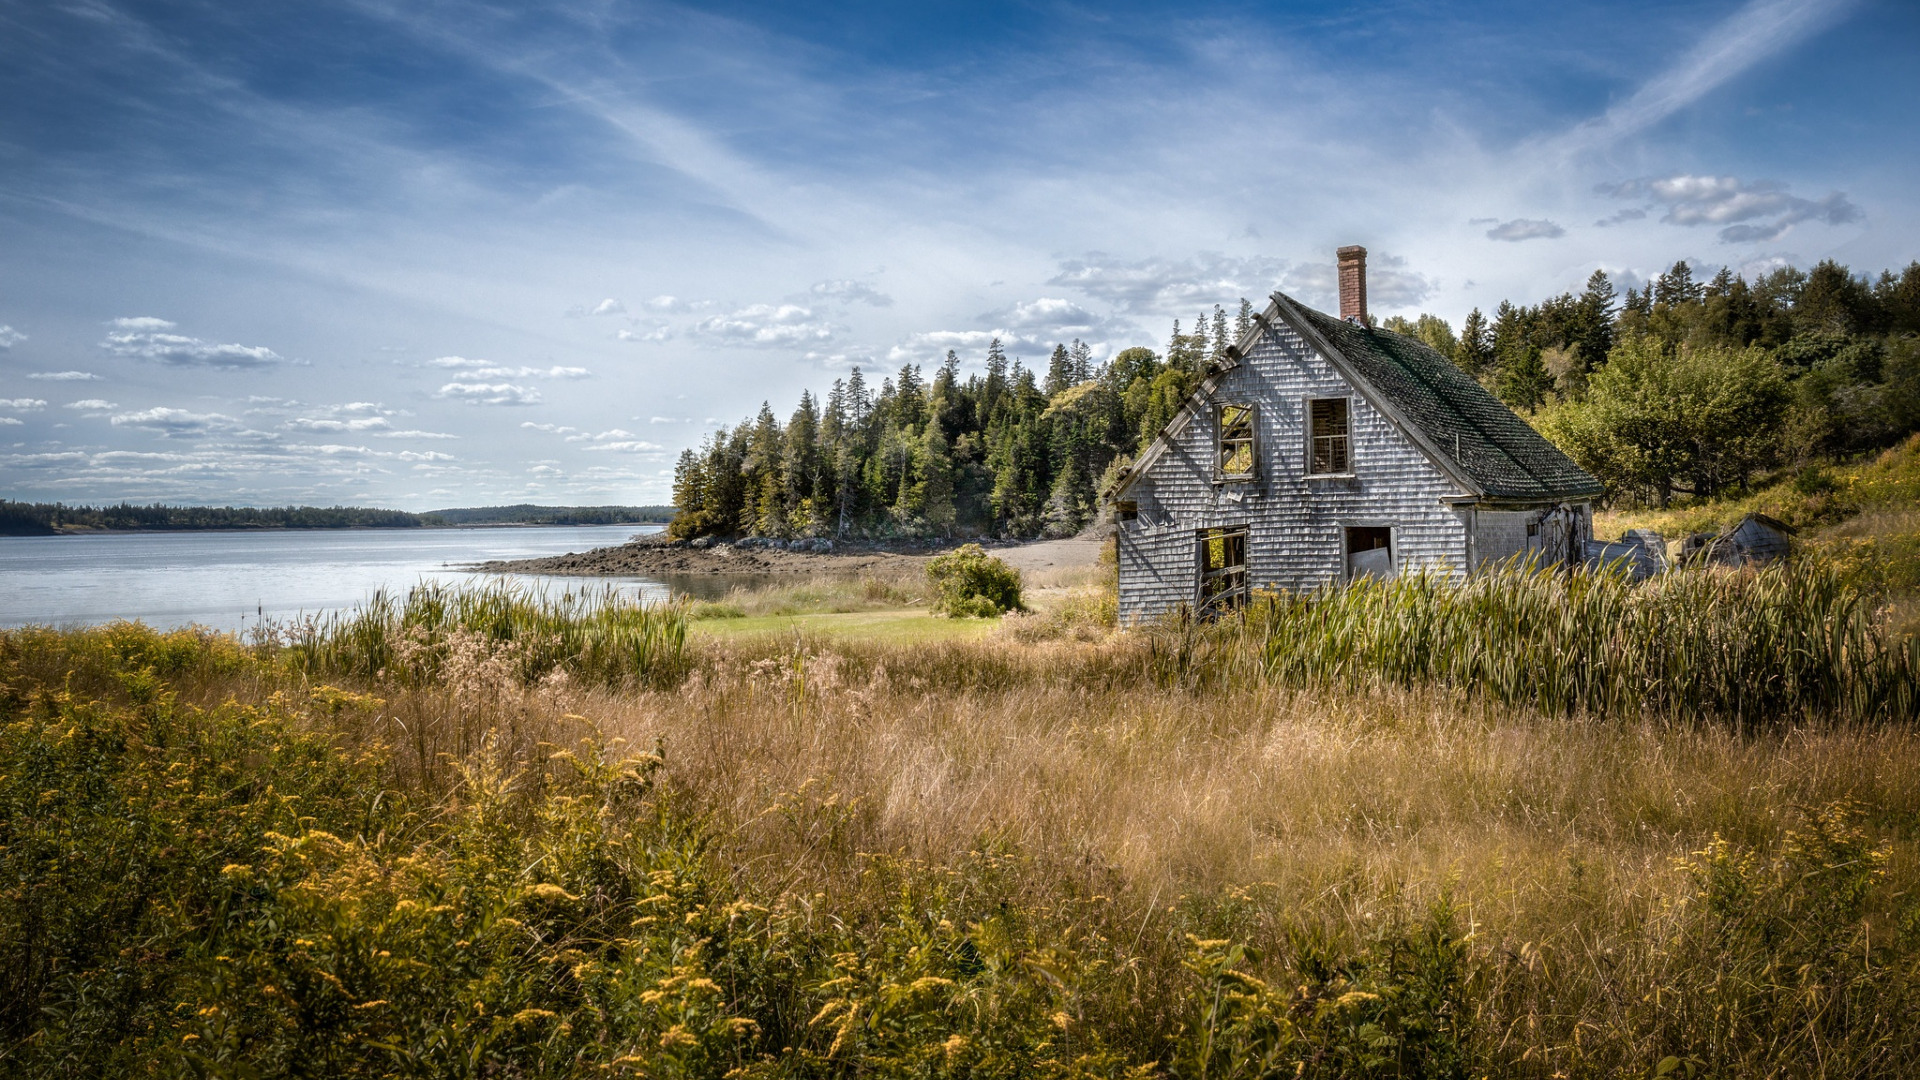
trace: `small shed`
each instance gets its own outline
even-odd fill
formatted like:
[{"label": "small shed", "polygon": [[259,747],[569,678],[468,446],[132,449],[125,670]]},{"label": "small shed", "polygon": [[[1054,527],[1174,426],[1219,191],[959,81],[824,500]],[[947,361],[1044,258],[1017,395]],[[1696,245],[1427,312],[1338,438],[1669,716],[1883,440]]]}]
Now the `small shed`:
[{"label": "small shed", "polygon": [[1791,537],[1798,532],[1790,525],[1764,514],[1752,513],[1719,534],[1695,534],[1683,543],[1683,557],[1712,565],[1735,566],[1749,564],[1764,564],[1785,557],[1791,550]]},{"label": "small shed", "polygon": [[1621,540],[1612,542],[1590,541],[1586,543],[1584,563],[1589,566],[1604,566],[1623,565],[1634,581],[1644,580],[1668,569],[1665,540],[1659,533],[1648,530],[1628,530]]}]

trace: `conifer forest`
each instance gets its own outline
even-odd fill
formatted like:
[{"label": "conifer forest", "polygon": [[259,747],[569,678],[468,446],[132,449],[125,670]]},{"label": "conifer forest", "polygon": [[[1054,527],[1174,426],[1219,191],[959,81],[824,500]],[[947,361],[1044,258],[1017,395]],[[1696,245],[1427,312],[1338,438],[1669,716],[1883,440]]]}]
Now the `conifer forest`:
[{"label": "conifer forest", "polygon": [[[1502,301],[1490,318],[1475,308],[1457,330],[1437,314],[1388,317],[1378,328],[1418,338],[1449,356],[1607,483],[1614,502],[1664,504],[1676,495],[1712,496],[1737,488],[1770,467],[1834,458],[1891,445],[1920,423],[1920,262],[1866,278],[1831,260],[1806,271],[1787,265],[1749,278],[1725,268],[1706,278],[1683,261],[1623,296],[1605,271],[1595,271],[1584,288],[1530,306]],[[1129,347],[1100,362],[1080,340],[1057,344],[1042,370],[1008,358],[998,339],[989,348],[984,372],[963,373],[952,350],[932,374],[910,363],[872,387],[858,367],[821,397],[807,392],[784,424],[771,406],[681,455],[675,472],[676,536],[1072,536],[1095,520],[1102,486],[1155,436],[1253,320],[1254,305],[1242,298],[1234,315],[1219,305],[1183,330],[1177,321],[1164,348]]]}]

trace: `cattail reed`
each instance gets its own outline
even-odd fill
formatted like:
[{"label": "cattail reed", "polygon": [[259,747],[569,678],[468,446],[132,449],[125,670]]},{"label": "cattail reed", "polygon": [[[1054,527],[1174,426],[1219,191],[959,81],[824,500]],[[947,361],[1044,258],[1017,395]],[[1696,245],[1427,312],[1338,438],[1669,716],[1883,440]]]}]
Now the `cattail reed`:
[{"label": "cattail reed", "polygon": [[1920,704],[1920,646],[1883,634],[1873,623],[1871,605],[1832,568],[1817,560],[1796,560],[1757,570],[1675,572],[1638,585],[1611,571],[1559,572],[1513,567],[1454,583],[1424,573],[1312,593],[1266,596],[1237,632],[1258,635],[1267,676],[1285,685],[1342,687],[1439,685],[1546,712],[1618,716],[1655,715],[1688,720],[1711,717],[1749,723],[1816,715],[1858,721],[1914,719]]}]

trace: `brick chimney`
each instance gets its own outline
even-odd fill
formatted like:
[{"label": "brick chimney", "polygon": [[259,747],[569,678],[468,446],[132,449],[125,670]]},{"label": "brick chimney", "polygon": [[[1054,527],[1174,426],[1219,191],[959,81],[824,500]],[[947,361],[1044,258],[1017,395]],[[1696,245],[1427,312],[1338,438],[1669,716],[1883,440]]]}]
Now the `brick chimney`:
[{"label": "brick chimney", "polygon": [[1337,248],[1340,315],[1342,319],[1365,325],[1367,321],[1366,266],[1366,248],[1355,245]]}]

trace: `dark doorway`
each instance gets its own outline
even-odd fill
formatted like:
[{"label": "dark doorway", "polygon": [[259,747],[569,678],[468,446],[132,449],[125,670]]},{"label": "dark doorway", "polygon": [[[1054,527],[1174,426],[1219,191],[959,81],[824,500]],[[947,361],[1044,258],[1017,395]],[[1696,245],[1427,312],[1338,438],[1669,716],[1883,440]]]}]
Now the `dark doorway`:
[{"label": "dark doorway", "polygon": [[1201,530],[1198,536],[1197,562],[1199,569],[1198,611],[1203,615],[1241,608],[1247,603],[1246,551],[1247,529],[1242,527]]},{"label": "dark doorway", "polygon": [[1364,577],[1387,579],[1395,576],[1390,527],[1347,527],[1345,531],[1346,543],[1346,571],[1348,580],[1357,580]]}]

